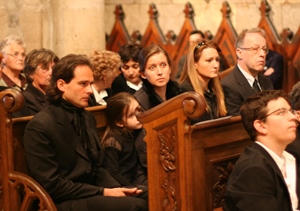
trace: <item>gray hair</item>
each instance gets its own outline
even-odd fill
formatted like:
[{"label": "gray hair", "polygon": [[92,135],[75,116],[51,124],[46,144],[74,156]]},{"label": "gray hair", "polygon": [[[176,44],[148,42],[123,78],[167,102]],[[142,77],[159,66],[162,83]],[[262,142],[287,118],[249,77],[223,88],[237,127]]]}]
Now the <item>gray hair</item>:
[{"label": "gray hair", "polygon": [[236,43],[236,48],[243,46],[244,42],[244,37],[245,39],[246,34],[253,33],[257,33],[261,35],[265,38],[266,38],[266,34],[264,30],[260,28],[254,28],[250,29],[249,30],[247,29],[242,31],[237,38]]},{"label": "gray hair", "polygon": [[4,56],[5,52],[6,53],[7,46],[11,45],[11,44],[15,43],[21,46],[26,50],[26,46],[25,43],[21,37],[14,35],[10,35],[3,39],[0,43],[0,50]]}]

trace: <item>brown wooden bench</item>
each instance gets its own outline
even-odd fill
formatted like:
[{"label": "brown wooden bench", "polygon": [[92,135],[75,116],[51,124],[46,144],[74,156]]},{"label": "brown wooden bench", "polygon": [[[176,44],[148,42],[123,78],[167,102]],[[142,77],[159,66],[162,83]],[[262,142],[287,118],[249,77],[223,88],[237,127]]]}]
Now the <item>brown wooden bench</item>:
[{"label": "brown wooden bench", "polygon": [[[0,203],[0,210],[11,211],[22,211],[41,210],[55,211],[56,208],[51,198],[43,188],[32,178],[28,176],[28,172],[23,144],[23,136],[26,125],[30,120],[32,116],[17,118],[11,118],[11,113],[20,109],[23,104],[23,97],[21,93],[13,89],[8,89],[0,93],[0,117],[1,121],[0,126]],[[97,130],[101,138],[106,128],[105,106],[94,106],[96,107],[86,108],[93,113],[97,120]]]},{"label": "brown wooden bench", "polygon": [[[195,125],[190,125],[189,118],[195,118],[201,115],[206,107],[202,97],[194,92],[188,92],[174,98],[142,114],[141,119],[148,133],[146,138],[148,154],[149,206],[150,211],[171,210],[191,211],[220,209],[228,175],[231,171],[233,164],[249,141],[249,137],[244,130],[240,121],[240,117],[227,118]],[[37,203],[40,210],[56,210],[51,198],[39,184],[29,176],[27,168],[22,140],[25,126],[32,117],[15,118],[11,120],[10,113],[17,110],[22,106],[23,96],[16,90],[8,89],[0,93],[0,116],[1,120],[0,129],[0,210],[36,210]],[[105,113],[105,106],[88,108],[96,117],[99,136],[102,136],[106,126]]]},{"label": "brown wooden bench", "polygon": [[236,161],[246,145],[250,144],[250,139],[241,122],[240,116],[234,117],[227,117],[220,119],[191,125],[188,118],[194,118],[204,111],[205,106],[201,97],[192,91],[178,96],[156,107],[145,112],[139,117],[143,124],[147,132],[146,140],[147,144],[148,180],[149,194],[149,208],[153,211],[171,210],[184,211],[203,211],[222,210],[222,202],[227,180]]}]

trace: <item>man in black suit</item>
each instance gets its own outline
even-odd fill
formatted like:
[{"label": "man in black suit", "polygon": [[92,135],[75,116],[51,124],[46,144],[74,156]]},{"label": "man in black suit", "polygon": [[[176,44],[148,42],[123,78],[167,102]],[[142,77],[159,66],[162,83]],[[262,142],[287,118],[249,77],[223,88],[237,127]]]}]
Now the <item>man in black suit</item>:
[{"label": "man in black suit", "polygon": [[239,110],[241,106],[246,99],[253,94],[258,91],[274,89],[273,88],[272,82],[260,73],[264,70],[265,65],[266,57],[268,50],[265,38],[262,30],[258,28],[243,31],[238,37],[236,44],[237,64],[234,68],[232,72],[227,75],[221,82],[223,88],[225,99],[226,107],[229,115],[239,115]]},{"label": "man in black suit", "polygon": [[119,185],[102,166],[102,159],[103,153],[99,145],[99,138],[97,133],[95,120],[91,113],[87,112],[84,108],[88,106],[88,100],[92,90],[91,85],[94,81],[93,76],[92,66],[89,61],[84,55],[70,55],[66,56],[59,61],[53,69],[50,88],[47,92],[47,96],[50,102],[48,106],[36,115],[28,124],[25,130],[24,139],[24,145],[26,152],[26,158],[31,175],[41,184],[50,195],[59,210],[85,211],[108,210],[106,211],[119,210],[147,210],[147,189],[142,190],[135,188],[124,188]]},{"label": "man in black suit", "polygon": [[297,193],[299,189],[299,173],[297,173],[297,166],[295,157],[285,151],[286,146],[296,138],[296,132],[298,124],[298,116],[296,111],[291,109],[287,95],[281,90],[270,90],[259,92],[249,97],[245,102],[241,108],[241,115],[244,126],[250,137],[255,142],[250,146],[246,147],[244,151],[237,161],[228,181],[225,196],[224,207],[225,211],[236,211],[241,210],[246,211],[261,210],[284,211],[290,211],[299,209]]}]

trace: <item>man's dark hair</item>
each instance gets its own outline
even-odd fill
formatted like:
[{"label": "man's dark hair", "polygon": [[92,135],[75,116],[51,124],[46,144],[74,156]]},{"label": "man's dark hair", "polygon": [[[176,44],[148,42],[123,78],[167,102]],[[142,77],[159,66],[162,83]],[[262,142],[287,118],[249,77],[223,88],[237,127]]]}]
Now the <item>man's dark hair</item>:
[{"label": "man's dark hair", "polygon": [[194,30],[190,32],[190,35],[196,34],[200,34],[204,39],[205,37],[205,36],[203,32],[199,30]]},{"label": "man's dark hair", "polygon": [[58,89],[57,84],[57,80],[61,79],[65,81],[65,83],[69,83],[74,77],[74,71],[77,66],[89,66],[93,71],[93,67],[89,60],[85,55],[81,55],[69,54],[61,59],[54,67],[51,78],[50,85],[47,91],[47,99],[50,103],[54,103],[60,100],[62,96],[63,93]]},{"label": "man's dark hair", "polygon": [[142,48],[140,45],[136,44],[125,44],[120,48],[118,52],[121,58],[122,63],[127,63],[131,58],[134,62],[138,62],[138,56]]},{"label": "man's dark hair", "polygon": [[245,129],[248,133],[250,137],[253,141],[255,141],[257,136],[257,132],[253,125],[254,121],[257,120],[265,121],[266,116],[269,111],[268,112],[267,106],[270,101],[275,100],[279,98],[283,98],[288,101],[288,95],[284,92],[281,90],[268,90],[266,91],[258,92],[251,96],[247,98],[247,99],[242,106],[240,110],[240,112],[242,119],[243,124]]}]

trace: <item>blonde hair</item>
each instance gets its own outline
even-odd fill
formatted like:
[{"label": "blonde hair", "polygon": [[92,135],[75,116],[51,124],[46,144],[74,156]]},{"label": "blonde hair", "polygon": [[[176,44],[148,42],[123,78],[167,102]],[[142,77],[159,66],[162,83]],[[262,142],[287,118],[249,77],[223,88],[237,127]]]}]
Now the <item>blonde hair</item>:
[{"label": "blonde hair", "polygon": [[121,65],[121,59],[119,54],[115,52],[104,50],[100,51],[94,50],[91,55],[90,58],[90,60],[91,62],[94,67],[94,79],[97,80],[101,80],[103,77],[104,76],[110,75],[112,73],[116,75],[119,73],[119,69]]},{"label": "blonde hair", "polygon": [[[220,53],[220,49],[217,45],[217,44],[211,41],[207,41],[207,42],[204,41],[199,44],[197,43],[191,43],[188,52],[186,61],[184,65],[181,77],[179,81],[181,83],[187,80],[189,80],[194,90],[194,91],[198,93],[204,97],[205,90],[203,82],[199,79],[199,74],[195,67],[195,63],[198,62],[202,54],[202,51],[207,48],[213,48],[217,50],[219,54]],[[208,84],[209,88],[211,88],[214,93],[215,93],[217,102],[217,111],[220,116],[226,116],[227,112],[225,104],[224,95],[220,81],[218,77],[215,77],[210,80]],[[210,109],[207,102],[207,106],[206,110],[209,111]]]}]

